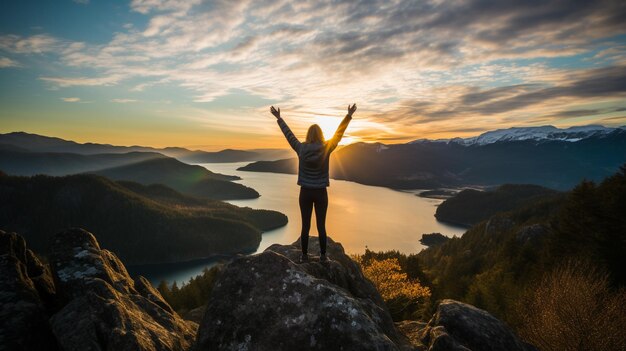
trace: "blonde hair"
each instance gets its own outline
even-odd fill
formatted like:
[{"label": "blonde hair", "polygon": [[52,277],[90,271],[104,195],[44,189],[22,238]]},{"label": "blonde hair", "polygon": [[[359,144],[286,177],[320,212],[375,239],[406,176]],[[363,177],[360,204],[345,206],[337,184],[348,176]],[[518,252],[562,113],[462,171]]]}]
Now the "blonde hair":
[{"label": "blonde hair", "polygon": [[317,142],[322,143],[326,142],[321,128],[316,124],[314,124],[309,127],[306,138],[305,143],[315,143]]}]

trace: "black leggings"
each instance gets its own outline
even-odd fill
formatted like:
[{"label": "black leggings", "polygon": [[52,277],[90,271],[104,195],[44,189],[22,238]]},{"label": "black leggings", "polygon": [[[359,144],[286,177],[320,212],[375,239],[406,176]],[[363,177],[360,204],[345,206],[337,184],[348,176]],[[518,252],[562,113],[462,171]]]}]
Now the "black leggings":
[{"label": "black leggings", "polygon": [[311,225],[311,220],[313,207],[315,204],[316,223],[319,237],[320,251],[321,255],[326,253],[326,241],[327,235],[325,225],[326,214],[328,206],[328,197],[326,188],[316,189],[310,189],[301,187],[299,198],[299,202],[302,220],[301,241],[302,252],[307,255],[308,249],[308,244],[309,232]]}]

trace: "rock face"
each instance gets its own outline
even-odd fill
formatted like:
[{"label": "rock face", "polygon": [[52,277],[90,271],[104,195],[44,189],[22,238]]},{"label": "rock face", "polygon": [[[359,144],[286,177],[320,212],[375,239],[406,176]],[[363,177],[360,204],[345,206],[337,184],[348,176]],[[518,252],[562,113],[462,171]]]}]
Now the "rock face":
[{"label": "rock face", "polygon": [[61,297],[68,303],[50,318],[52,329],[63,350],[99,349],[114,350],[186,350],[194,340],[194,325],[179,318],[156,291],[142,277],[135,281],[130,277],[121,261],[111,252],[101,249],[93,235],[81,229],[71,229],[57,234],[51,249],[50,262]]},{"label": "rock face", "polygon": [[[375,288],[363,275],[358,265],[345,254],[342,246],[329,239],[327,251],[330,261],[322,262],[315,258],[304,264],[297,264],[300,253],[299,241],[291,245],[273,245],[260,254],[236,258],[226,267],[216,282],[198,333],[196,350],[412,350],[407,338],[397,331],[380,295]],[[314,236],[310,240],[310,252],[319,252],[317,240]]]},{"label": "rock face", "polygon": [[133,280],[115,254],[101,248],[93,235],[83,229],[69,229],[54,236],[49,258],[51,270],[41,263],[31,251],[26,249],[24,241],[19,235],[0,232],[0,297],[2,304],[0,326],[0,346],[9,345],[8,349],[44,350],[186,350],[192,345],[197,327],[195,323],[182,320],[163,299],[159,293],[142,277]]},{"label": "rock face", "polygon": [[439,305],[436,312],[425,328],[419,332],[421,336],[421,341],[429,351],[448,351],[459,350],[486,351],[490,350],[515,351],[529,351],[536,350],[534,347],[519,340],[506,325],[485,311],[464,303],[452,300],[443,300]]},{"label": "rock face", "polygon": [[6,233],[0,229],[0,350],[57,350],[56,343],[48,323],[47,310],[43,301],[50,301],[54,294],[54,287],[50,273],[26,246],[24,239],[15,233]]}]

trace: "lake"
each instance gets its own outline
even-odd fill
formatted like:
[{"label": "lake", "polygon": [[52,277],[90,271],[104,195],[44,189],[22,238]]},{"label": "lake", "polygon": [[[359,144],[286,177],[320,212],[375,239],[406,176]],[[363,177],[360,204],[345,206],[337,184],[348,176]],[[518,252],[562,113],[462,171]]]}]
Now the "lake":
[{"label": "lake", "polygon": [[[327,233],[334,240],[342,244],[347,253],[363,253],[366,247],[373,251],[390,250],[397,250],[404,253],[416,253],[425,248],[418,242],[423,233],[439,232],[447,236],[462,235],[465,229],[438,222],[434,216],[436,208],[443,200],[418,197],[413,193],[339,180],[332,180],[328,189],[329,203],[327,218]],[[275,243],[290,244],[299,238],[301,223],[298,201],[299,189],[296,175],[269,173],[236,171],[248,162],[243,163],[199,164],[214,172],[238,176],[243,178],[237,182],[255,189],[262,195],[258,199],[227,201],[231,204],[259,209],[268,209],[280,211],[288,216],[289,221],[286,226],[264,233],[257,253]],[[216,264],[219,259],[209,259],[178,263],[129,267],[132,273],[145,275],[155,286],[160,280],[175,281],[180,284],[201,273],[202,269]],[[317,235],[314,215],[310,235]]]}]

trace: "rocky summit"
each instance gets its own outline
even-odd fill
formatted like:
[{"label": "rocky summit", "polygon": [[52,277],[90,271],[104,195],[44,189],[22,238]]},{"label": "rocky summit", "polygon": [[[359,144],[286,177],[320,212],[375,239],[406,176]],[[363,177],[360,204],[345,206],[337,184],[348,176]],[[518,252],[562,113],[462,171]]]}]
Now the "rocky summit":
[{"label": "rocky summit", "polygon": [[188,350],[194,341],[197,324],[182,320],[142,276],[134,280],[130,277],[121,261],[112,252],[101,249],[93,234],[81,229],[69,229],[54,236],[50,257],[50,269],[41,263],[31,251],[27,249],[22,237],[14,233],[0,232],[0,349],[15,350]]},{"label": "rocky summit", "polygon": [[[342,246],[329,239],[327,250],[330,260],[323,262],[314,257],[308,263],[297,264],[301,253],[299,242],[289,245],[272,245],[261,254],[240,257],[234,260],[225,268],[216,282],[203,319],[199,327],[196,350],[412,350],[409,340],[397,331],[380,295],[370,281],[365,278],[357,264],[345,254]],[[310,239],[310,252],[320,252],[316,237]]]}]

